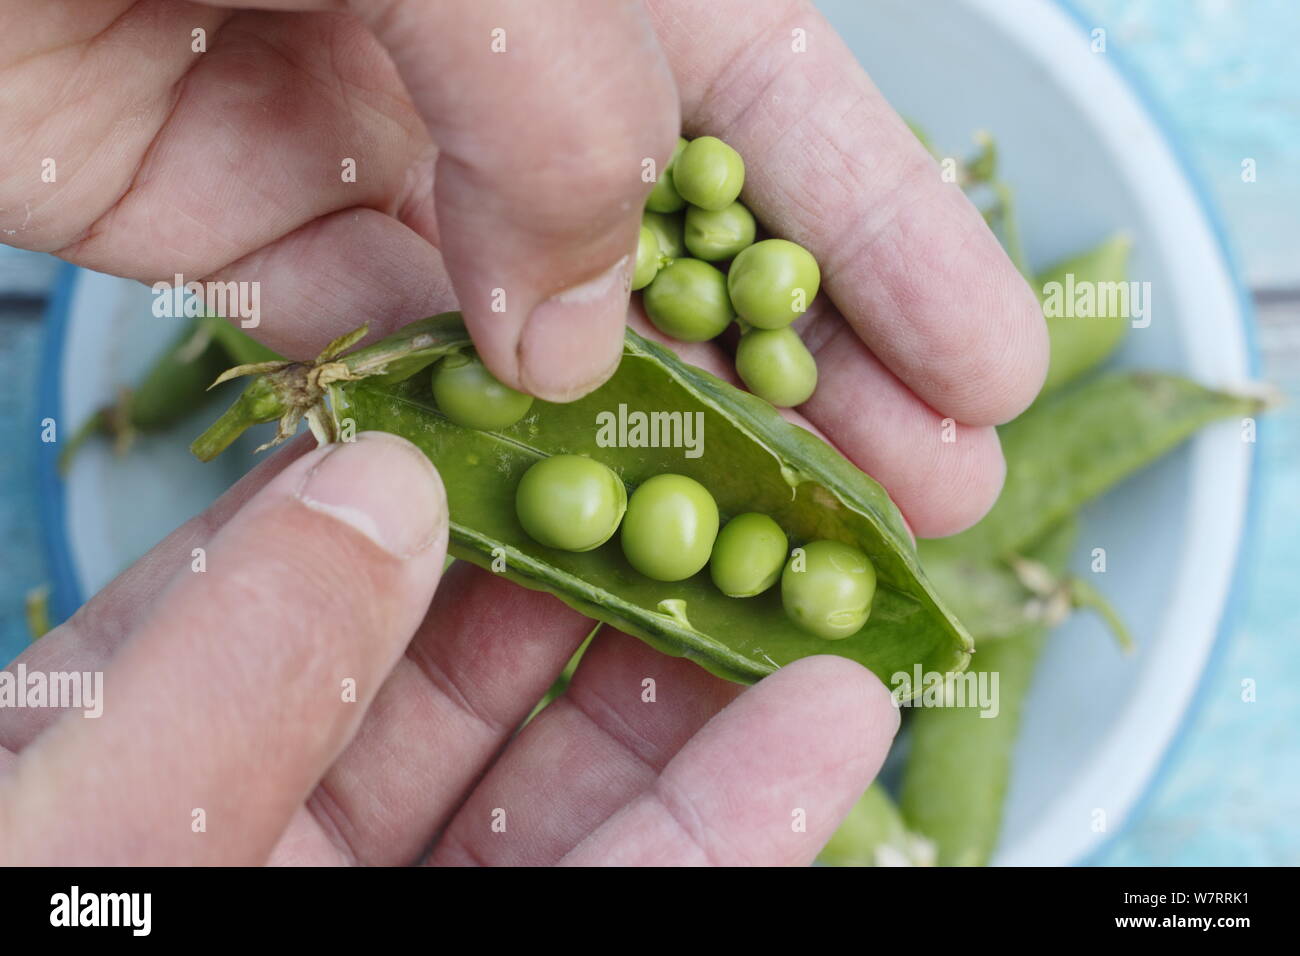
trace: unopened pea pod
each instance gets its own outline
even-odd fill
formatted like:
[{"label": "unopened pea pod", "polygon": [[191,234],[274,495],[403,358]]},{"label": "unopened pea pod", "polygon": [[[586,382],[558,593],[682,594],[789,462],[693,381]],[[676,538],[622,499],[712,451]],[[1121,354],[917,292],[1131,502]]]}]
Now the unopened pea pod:
[{"label": "unopened pea pod", "polygon": [[217,375],[229,361],[219,343],[194,338],[202,333],[202,319],[187,326],[151,367],[144,378],[130,393],[129,414],[131,425],[142,430],[156,430],[178,422],[206,402],[205,393]]},{"label": "unopened pea pod", "polygon": [[1090,250],[1052,265],[1031,280],[1043,307],[1050,339],[1049,370],[1041,395],[1051,394],[1104,362],[1121,344],[1138,303],[1131,298],[1126,284],[1128,258],[1132,243],[1127,235],[1117,234]]},{"label": "unopened pea pod", "polygon": [[878,781],[872,783],[852,809],[817,858],[822,865],[849,867],[933,865],[935,852],[931,842],[909,830],[896,803]]},{"label": "unopened pea pod", "polygon": [[1003,557],[1015,553],[1124,478],[1152,462],[1214,420],[1254,414],[1265,405],[1261,398],[1215,390],[1173,374],[1143,371],[1121,371],[1098,377],[1039,403],[998,431],[1008,468],[1003,489],[992,510],[976,525],[961,534],[927,544],[927,557],[957,554]]},{"label": "unopened pea pod", "polygon": [[[530,588],[547,591],[591,617],[634,634],[665,653],[683,656],[728,679],[751,682],[805,655],[833,653],[855,660],[882,676],[920,664],[926,669],[961,670],[969,660],[970,640],[958,623],[942,609],[920,570],[900,515],[881,487],[818,438],[784,420],[769,404],[683,362],[668,350],[627,331],[622,363],[610,380],[589,395],[565,405],[537,401],[529,418],[505,433],[462,428],[440,415],[420,367],[472,345],[458,313],[417,322],[375,345],[326,360],[361,379],[320,385],[316,366],[304,363],[254,379],[233,409],[194,443],[195,454],[209,459],[252,422],[281,418],[284,435],[303,417],[328,434],[331,416],[350,418],[358,430],[377,429],[405,436],[428,454],[441,475],[450,506],[450,552]],[[772,517],[796,544],[825,538],[853,545],[869,557],[879,579],[869,619],[860,631],[834,643],[802,631],[785,616],[776,587],[750,598],[728,598],[715,587],[706,569],[680,581],[656,581],[631,567],[617,537],[587,552],[544,547],[525,532],[516,513],[516,491],[523,474],[540,459],[559,454],[586,456],[613,469],[632,495],[655,475],[677,474],[694,480],[715,500],[721,520],[752,510]],[[667,441],[631,442],[617,422],[654,415]],[[698,454],[672,439],[675,422],[679,438],[689,425]],[[311,406],[293,405],[292,396],[310,397],[313,386],[321,392]],[[333,412],[319,405],[327,391],[334,400]]]},{"label": "unopened pea pod", "polygon": [[[1023,702],[1049,628],[1043,621],[1027,621],[1012,635],[986,643],[976,634],[979,649],[973,675],[992,688],[989,675],[997,674],[997,693],[988,700],[990,716],[981,716],[986,711],[971,700],[964,706],[942,706],[937,685],[933,692],[912,688],[915,710],[909,723],[911,737],[899,801],[907,827],[934,843],[939,865],[985,865],[996,846]],[[1060,523],[1027,554],[1057,576],[1063,574],[1077,534],[1074,520]]]},{"label": "unopened pea pod", "polygon": [[[1156,373],[1131,372],[1106,376],[1042,402],[1001,430],[1009,477],[997,505],[978,525],[959,536],[920,542],[921,559],[948,607],[966,624],[978,643],[978,671],[999,676],[998,717],[982,717],[972,708],[919,709],[911,723],[914,734],[905,773],[902,805],[908,824],[938,843],[940,863],[982,864],[995,846],[1018,724],[1018,713],[1050,624],[1041,613],[1028,613],[1033,593],[1006,558],[1012,552],[1044,571],[1049,579],[1061,580],[1073,537],[1073,515],[1080,507],[1215,419],[1250,414],[1261,406],[1257,399],[1212,390],[1180,378]],[[1081,602],[1070,584],[1058,594],[1070,603],[1098,606],[1105,618],[1109,611],[1097,594]],[[1051,516],[1065,514],[1053,527]]]},{"label": "unopened pea pod", "polygon": [[255,339],[240,327],[234,324],[235,320],[228,319],[217,316],[208,316],[201,320],[205,329],[216,343],[229,355],[231,362],[238,364],[250,364],[277,360],[283,358],[279,354]]},{"label": "unopened pea pod", "polygon": [[196,319],[187,323],[149,368],[141,381],[133,387],[122,389],[117,403],[101,409],[80,426],[63,448],[59,460],[60,469],[66,471],[80,448],[91,436],[104,435],[113,439],[119,451],[124,451],[139,432],[156,432],[178,423],[207,403],[212,397],[208,390],[216,377],[232,363],[232,358],[205,328],[206,319]]}]

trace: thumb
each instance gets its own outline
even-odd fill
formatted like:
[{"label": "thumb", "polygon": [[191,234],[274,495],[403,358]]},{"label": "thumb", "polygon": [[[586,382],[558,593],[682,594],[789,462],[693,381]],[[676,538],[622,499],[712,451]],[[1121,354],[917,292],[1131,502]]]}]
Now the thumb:
[{"label": "thumb", "polygon": [[485,363],[504,383],[551,401],[571,400],[597,387],[614,371],[620,354],[642,206],[651,184],[641,177],[648,158],[661,170],[675,144],[681,122],[674,80],[641,3],[605,0],[478,0],[474,3],[435,4],[409,0],[354,3],[393,58],[440,152],[435,175],[435,202],[443,257],[472,337]]}]

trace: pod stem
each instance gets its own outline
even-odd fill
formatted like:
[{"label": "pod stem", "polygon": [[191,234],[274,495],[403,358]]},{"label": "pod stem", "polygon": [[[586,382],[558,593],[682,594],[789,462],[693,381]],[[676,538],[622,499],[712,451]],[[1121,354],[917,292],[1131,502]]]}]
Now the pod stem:
[{"label": "pod stem", "polygon": [[249,416],[244,394],[197,438],[191,443],[190,450],[201,461],[210,461],[220,454],[249,428],[258,423]]},{"label": "pod stem", "polygon": [[372,372],[355,372],[337,358],[340,353],[354,345],[366,334],[368,327],[364,326],[332,341],[312,364],[277,360],[239,365],[221,374],[213,384],[247,376],[253,379],[233,405],[191,444],[191,452],[202,461],[213,460],[251,426],[279,419],[278,429],[273,439],[258,448],[257,452],[278,445],[294,435],[305,418],[318,443],[325,444],[337,440],[338,424],[327,400],[332,385],[367,378]]},{"label": "pod stem", "polygon": [[119,388],[117,401],[98,410],[76,430],[59,454],[57,462],[58,471],[61,476],[67,475],[78,452],[92,436],[104,434],[112,439],[115,454],[122,456],[128,451],[136,436],[136,430],[131,421],[131,406],[133,393],[129,388]]},{"label": "pod stem", "polygon": [[385,383],[399,382],[446,355],[467,348],[471,344],[458,313],[446,313],[416,322],[372,345],[351,351],[370,331],[366,324],[334,339],[313,360],[301,362],[272,359],[241,364],[222,373],[213,384],[247,376],[252,380],[235,404],[191,444],[191,451],[204,462],[216,457],[250,426],[279,419],[279,426],[273,439],[256,450],[260,452],[292,437],[305,419],[320,444],[336,441],[341,428],[335,411],[340,401],[340,389],[354,382],[372,378]]},{"label": "pod stem", "polygon": [[293,434],[304,411],[296,400],[292,387],[294,366],[281,372],[255,378],[244,390],[232,406],[228,409],[191,444],[191,452],[202,461],[210,461],[232,444],[242,433],[252,426],[280,419],[280,430],[272,445]]},{"label": "pod stem", "polygon": [[109,415],[101,409],[84,422],[75,432],[61,450],[58,456],[58,470],[61,476],[67,475],[78,452],[92,436],[107,432],[109,428]]}]

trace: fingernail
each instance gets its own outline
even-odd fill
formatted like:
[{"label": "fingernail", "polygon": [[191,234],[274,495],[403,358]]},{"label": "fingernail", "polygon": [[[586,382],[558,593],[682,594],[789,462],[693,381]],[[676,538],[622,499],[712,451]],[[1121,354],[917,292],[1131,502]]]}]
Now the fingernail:
[{"label": "fingernail", "polygon": [[378,432],[363,432],[353,441],[334,444],[307,474],[296,495],[304,505],[358,531],[388,553],[402,559],[412,558],[446,534],[447,516],[442,482],[429,460],[414,445],[394,435]]},{"label": "fingernail", "polygon": [[521,382],[529,393],[544,399],[559,402],[572,400],[594,389],[611,375],[621,353],[630,285],[631,256],[624,256],[604,272],[592,279],[557,294],[534,308],[521,334],[519,349]]}]

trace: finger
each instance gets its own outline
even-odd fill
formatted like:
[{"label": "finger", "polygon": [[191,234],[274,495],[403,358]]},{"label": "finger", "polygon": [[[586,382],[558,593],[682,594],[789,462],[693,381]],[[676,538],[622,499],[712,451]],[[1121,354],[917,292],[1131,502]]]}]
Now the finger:
[{"label": "finger", "polygon": [[[262,488],[316,444],[312,436],[303,435],[255,467],[202,513],[184,523],[87,601],[71,618],[45,635],[8,666],[10,672],[21,661],[29,672],[94,672],[104,670],[122,643],[147,617],[177,571],[191,566],[196,548],[205,548],[217,531]],[[0,708],[0,745],[19,752],[62,715],[64,708]]]},{"label": "finger", "polygon": [[[385,50],[356,17],[336,14],[279,14],[162,4],[127,11],[94,41],[60,54],[71,58],[54,117],[23,139],[27,149],[59,160],[57,183],[25,185],[21,198],[31,194],[31,222],[22,232],[31,244],[87,267],[148,281],[198,278],[323,216],[343,209],[369,207],[393,215],[403,214],[431,156],[430,140]],[[151,70],[125,68],[143,44],[152,44]],[[197,56],[190,48],[189,31],[201,27],[207,31],[208,50]],[[96,90],[95,109],[78,108],[71,91]]]},{"label": "finger", "polygon": [[471,794],[434,849],[429,862],[438,865],[552,865],[610,815],[652,785],[656,776],[692,735],[743,689],[721,680],[687,660],[663,656],[633,637],[603,629],[589,648],[568,690],[525,728]]},{"label": "finger", "polygon": [[572,400],[604,381],[617,365],[642,204],[650,185],[641,178],[644,159],[663,165],[671,153],[680,127],[675,86],[640,3],[629,0],[552,0],[542,8],[529,0],[483,0],[469,5],[359,0],[354,6],[389,50],[439,149],[434,189],[441,245],[468,326],[487,365],[505,383],[553,401]]},{"label": "finger", "polygon": [[650,788],[627,804],[562,859],[567,865],[809,865],[878,771],[898,726],[899,714],[886,688],[866,670],[840,657],[820,656],[799,660],[760,682],[717,715],[671,760]]},{"label": "finger", "polygon": [[[819,300],[800,323],[800,334],[819,362],[821,382],[810,400],[797,410],[779,409],[783,416],[827,441],[888,490],[913,534],[927,537],[956,533],[978,520],[991,506],[1001,487],[1005,469],[995,429],[962,425],[935,413],[876,360],[832,309]],[[732,357],[716,342],[678,344],[652,327],[639,308],[632,309],[628,323],[640,333],[675,349],[683,359],[739,387]]]},{"label": "finger", "polygon": [[448,570],[420,629],[377,695],[354,739],[327,773],[307,803],[312,816],[346,860],[367,865],[392,865],[415,862],[447,822],[591,629],[593,623],[549,594],[525,589],[497,575],[459,561]]},{"label": "finger", "polygon": [[456,301],[438,249],[404,223],[371,209],[348,209],[322,217],[214,272],[208,279],[219,282],[234,280],[255,282],[260,291],[261,324],[245,331],[271,348],[292,359],[314,357],[327,342],[368,322],[372,339],[381,338],[413,320],[456,308]]},{"label": "finger", "polygon": [[974,524],[989,510],[1001,490],[1006,468],[995,427],[964,425],[935,411],[906,386],[872,354],[854,332],[834,311],[820,304],[801,321],[799,332],[818,363],[819,385],[799,411],[820,427],[829,441],[886,488],[916,536],[937,537],[956,533]]},{"label": "finger", "polygon": [[[447,526],[445,495],[431,464],[412,444],[391,436],[369,432],[355,441],[321,448],[291,464],[220,530],[208,547],[204,574],[179,571],[153,612],[116,657],[106,673],[104,716],[97,721],[66,716],[21,754],[16,772],[0,784],[0,846],[14,858],[31,862],[75,859],[84,863],[248,863],[264,860],[292,815],[359,725],[361,716],[423,615],[442,568]],[[192,828],[199,810],[205,825],[201,833]]]},{"label": "finger", "polygon": [[[678,80],[687,131],[719,135],[748,160],[744,198],[771,231],[810,248],[822,267],[824,289],[873,354],[938,413],[974,426],[1009,421],[1034,399],[1047,371],[1046,327],[1035,298],[961,189],[943,182],[932,159],[880,94],[826,21],[809,3],[753,4],[737,0],[650,0],[651,17]],[[806,49],[798,50],[790,40],[797,28],[807,37]]]}]

